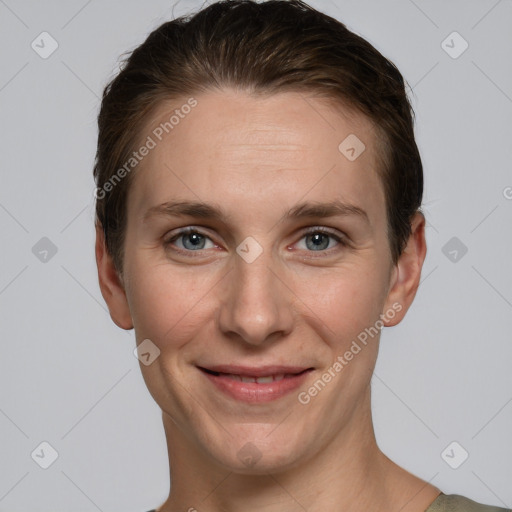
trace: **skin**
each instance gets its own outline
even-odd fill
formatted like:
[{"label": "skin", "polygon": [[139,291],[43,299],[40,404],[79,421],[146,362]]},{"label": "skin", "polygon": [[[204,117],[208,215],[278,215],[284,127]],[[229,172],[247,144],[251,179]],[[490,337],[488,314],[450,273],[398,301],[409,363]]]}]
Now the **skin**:
[{"label": "skin", "polygon": [[[256,97],[244,92],[225,89],[196,95],[198,104],[148,155],[137,168],[127,200],[128,215],[122,279],[117,273],[105,246],[102,231],[98,225],[96,251],[100,287],[114,322],[123,329],[135,329],[137,343],[149,338],[161,352],[152,364],[140,367],[149,390],[162,410],[173,484],[169,498],[157,511],[259,511],[272,512],[352,510],[424,511],[441,491],[398,467],[380,451],[375,440],[370,407],[370,383],[378,352],[380,331],[308,404],[299,403],[295,391],[273,402],[258,404],[241,403],[220,393],[198,369],[196,365],[233,364],[256,366],[267,364],[295,365],[314,368],[298,391],[307,390],[344,354],[360,333],[384,316],[384,327],[399,324],[415,297],[426,252],[424,216],[419,212],[412,220],[412,235],[396,266],[392,263],[386,229],[385,197],[378,171],[375,129],[366,117],[323,99],[292,92]],[[353,214],[329,217],[287,218],[285,213],[302,202],[321,203],[338,200],[365,210],[367,218]],[[176,200],[202,202],[221,208],[225,215],[223,219],[158,214],[146,215],[150,208]],[[350,134],[356,134],[367,148],[355,161],[349,161],[337,147]],[[141,141],[185,99],[161,104],[141,134]],[[248,264],[235,250],[249,236],[256,240],[263,252]],[[195,250],[188,236],[171,239],[189,225],[204,236],[204,248]],[[250,467],[236,455],[250,441],[261,458]],[[320,236],[321,250],[311,243],[317,228],[324,228],[335,236]]]}]

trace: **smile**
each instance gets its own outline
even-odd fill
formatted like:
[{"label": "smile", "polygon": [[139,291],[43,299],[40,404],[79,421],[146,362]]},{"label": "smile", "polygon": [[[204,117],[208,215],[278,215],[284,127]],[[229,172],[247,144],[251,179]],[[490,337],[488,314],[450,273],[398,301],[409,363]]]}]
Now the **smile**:
[{"label": "smile", "polygon": [[280,367],[267,367],[253,368],[222,366],[208,368],[198,367],[214,388],[233,399],[250,403],[261,403],[273,401],[286,395],[299,387],[314,368]]}]

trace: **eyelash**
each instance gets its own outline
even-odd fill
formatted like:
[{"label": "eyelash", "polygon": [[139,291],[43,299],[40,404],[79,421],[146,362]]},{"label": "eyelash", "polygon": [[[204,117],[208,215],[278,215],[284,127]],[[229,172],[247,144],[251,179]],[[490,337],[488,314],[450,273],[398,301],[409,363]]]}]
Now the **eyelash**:
[{"label": "eyelash", "polygon": [[[348,247],[348,242],[345,236],[337,234],[323,227],[313,227],[302,233],[301,240],[309,235],[311,235],[320,233],[328,236],[335,240],[341,247]],[[200,230],[193,227],[188,227],[181,230],[170,238],[164,241],[165,248],[172,246],[174,242],[182,237],[193,233],[198,234],[208,239],[215,244],[211,238]],[[199,253],[199,256],[204,251],[209,249],[190,250],[173,247],[174,251],[194,257],[194,253]],[[305,249],[311,253],[329,253],[338,246],[316,251]]]}]

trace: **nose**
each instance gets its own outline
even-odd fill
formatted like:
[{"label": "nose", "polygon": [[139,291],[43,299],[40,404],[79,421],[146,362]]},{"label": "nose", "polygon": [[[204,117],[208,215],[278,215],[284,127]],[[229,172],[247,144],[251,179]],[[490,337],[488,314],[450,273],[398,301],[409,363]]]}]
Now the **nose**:
[{"label": "nose", "polygon": [[272,264],[272,258],[264,251],[256,260],[250,263],[235,255],[234,267],[227,276],[227,280],[224,285],[219,317],[219,327],[225,336],[242,341],[253,346],[257,346],[274,341],[289,334],[292,330],[294,318],[293,303],[293,292],[288,286],[282,272],[278,275],[277,266]]}]

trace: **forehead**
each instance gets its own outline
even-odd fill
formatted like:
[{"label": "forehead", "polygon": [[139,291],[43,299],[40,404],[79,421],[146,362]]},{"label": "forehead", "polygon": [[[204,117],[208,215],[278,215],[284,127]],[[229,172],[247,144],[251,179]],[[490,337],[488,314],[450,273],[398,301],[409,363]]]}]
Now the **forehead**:
[{"label": "forehead", "polygon": [[383,215],[384,196],[377,168],[378,162],[375,129],[365,116],[332,101],[297,92],[288,92],[264,96],[254,96],[242,91],[222,90],[193,96],[197,104],[192,108],[180,108],[191,102],[186,98],[161,103],[148,121],[140,136],[142,141],[152,138],[155,144],[134,173],[129,195],[129,209],[141,213],[143,209],[176,197],[205,201],[213,198],[215,202],[243,209],[249,214],[258,212],[261,218],[264,209],[274,209],[280,204],[289,208],[301,200],[322,201],[341,200],[361,206],[376,218]]}]

